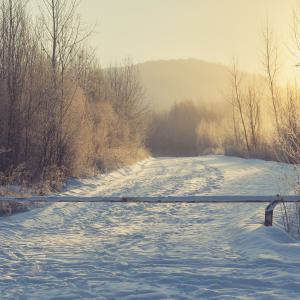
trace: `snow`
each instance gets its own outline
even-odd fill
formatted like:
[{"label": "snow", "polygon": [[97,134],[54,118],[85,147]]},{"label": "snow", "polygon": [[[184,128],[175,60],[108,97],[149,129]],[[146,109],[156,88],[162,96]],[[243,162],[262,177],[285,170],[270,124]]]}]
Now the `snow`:
[{"label": "snow", "polygon": [[[61,204],[50,205],[22,214],[0,219],[0,299],[213,299],[278,299],[297,298],[300,292],[300,245],[278,227],[266,228],[262,226],[265,204],[191,204],[93,203]],[[193,158],[152,158],[112,173],[84,180],[73,180],[64,195],[77,196],[178,196],[201,195],[265,195],[281,193],[293,194],[293,185],[298,179],[298,171],[292,166],[277,163],[220,156],[204,156]]]},{"label": "snow", "polygon": [[286,194],[290,194],[298,174],[294,167],[283,164],[255,159],[248,160],[234,157],[216,156],[211,155],[191,158],[167,158],[149,159],[130,167],[124,168],[115,172],[95,178],[72,182],[69,187],[69,191],[64,194],[75,196],[168,196],[178,196],[219,194],[228,195],[236,194],[239,195],[257,195],[255,194],[276,195],[277,193]]}]

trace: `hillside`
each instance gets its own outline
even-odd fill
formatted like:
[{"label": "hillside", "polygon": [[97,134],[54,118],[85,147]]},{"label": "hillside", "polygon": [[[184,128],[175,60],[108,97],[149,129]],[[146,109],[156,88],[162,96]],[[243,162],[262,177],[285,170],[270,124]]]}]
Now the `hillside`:
[{"label": "hillside", "polygon": [[174,102],[187,99],[210,101],[220,100],[225,90],[228,86],[229,70],[226,66],[219,64],[211,63],[195,59],[181,59],[177,60],[169,60],[151,61],[140,64],[138,66],[142,81],[142,83],[146,89],[146,95],[147,99],[155,109],[165,109],[171,106]]}]

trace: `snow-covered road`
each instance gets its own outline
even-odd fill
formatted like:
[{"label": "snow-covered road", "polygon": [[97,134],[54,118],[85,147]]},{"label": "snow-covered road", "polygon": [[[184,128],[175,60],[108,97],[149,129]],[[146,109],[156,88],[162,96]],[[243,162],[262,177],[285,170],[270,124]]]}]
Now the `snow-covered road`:
[{"label": "snow-covered road", "polygon": [[[266,228],[262,226],[265,205],[249,204],[137,204],[82,203],[78,204],[56,204],[34,210],[28,213],[0,219],[0,299],[235,299],[297,299],[300,294],[300,245],[278,228]],[[71,182],[66,194],[76,196],[148,196],[222,194],[261,194],[291,193],[293,184],[297,181],[297,171],[291,166],[276,163],[219,156],[206,156],[194,158],[170,158],[150,159],[128,168],[95,178]]]}]

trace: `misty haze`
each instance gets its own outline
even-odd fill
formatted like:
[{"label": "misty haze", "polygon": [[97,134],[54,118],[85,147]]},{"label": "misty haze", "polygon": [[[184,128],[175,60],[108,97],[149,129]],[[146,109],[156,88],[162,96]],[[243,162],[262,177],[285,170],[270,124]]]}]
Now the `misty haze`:
[{"label": "misty haze", "polygon": [[0,0],[0,299],[7,299],[241,299],[298,299],[300,294],[300,81],[300,0],[294,0],[77,0]]}]

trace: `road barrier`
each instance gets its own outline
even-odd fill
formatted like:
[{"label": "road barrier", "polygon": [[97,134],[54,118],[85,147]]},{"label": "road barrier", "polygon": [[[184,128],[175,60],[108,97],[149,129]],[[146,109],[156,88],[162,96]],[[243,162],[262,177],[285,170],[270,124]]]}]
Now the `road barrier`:
[{"label": "road barrier", "polygon": [[26,204],[31,203],[151,203],[155,204],[162,203],[203,203],[207,204],[220,203],[226,204],[227,203],[237,203],[241,204],[246,203],[269,203],[265,210],[265,226],[272,226],[273,222],[273,212],[277,205],[281,203],[300,203],[300,196],[282,196],[278,195],[274,196],[268,196],[264,195],[260,196],[234,195],[227,195],[191,196],[161,196],[149,197],[145,196],[135,197],[84,197],[68,196],[57,195],[53,196],[37,196],[26,198],[0,197],[0,202],[14,202]]}]

